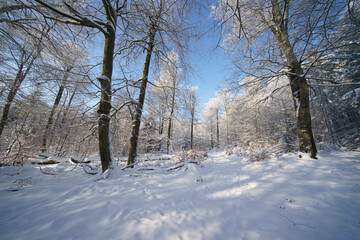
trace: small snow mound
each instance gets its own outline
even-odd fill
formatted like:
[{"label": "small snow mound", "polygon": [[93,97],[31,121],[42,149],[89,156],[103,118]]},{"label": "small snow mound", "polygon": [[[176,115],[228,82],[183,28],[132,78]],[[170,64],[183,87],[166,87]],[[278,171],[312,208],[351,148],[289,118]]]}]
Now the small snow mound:
[{"label": "small snow mound", "polygon": [[111,170],[109,169],[108,169],[103,173],[102,174],[102,179],[104,179],[104,180],[108,178],[111,174]]}]

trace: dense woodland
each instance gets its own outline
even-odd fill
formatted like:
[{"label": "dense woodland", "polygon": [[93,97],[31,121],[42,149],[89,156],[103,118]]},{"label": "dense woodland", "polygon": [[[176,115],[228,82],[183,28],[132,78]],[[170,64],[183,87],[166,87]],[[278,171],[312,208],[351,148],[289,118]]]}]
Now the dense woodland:
[{"label": "dense woodland", "polygon": [[[300,151],[316,158],[317,151],[335,148],[360,149],[360,2],[348,0],[216,0],[212,1],[182,0],[104,0],[100,1],[76,0],[57,1],[25,0],[9,0],[0,2],[0,114],[0,151],[3,156],[16,156],[18,161],[25,161],[27,156],[40,151],[62,156],[75,156],[82,158],[92,155],[100,155],[103,171],[113,167],[115,158],[127,156],[127,165],[135,163],[138,153],[170,153],[192,149],[207,150],[216,148],[239,154],[275,154]],[[219,39],[217,48],[223,50],[228,59],[228,78],[218,80],[225,87],[207,103],[201,103],[196,88],[188,83],[195,75],[192,70],[191,55],[196,54],[196,43],[209,36]]]}]

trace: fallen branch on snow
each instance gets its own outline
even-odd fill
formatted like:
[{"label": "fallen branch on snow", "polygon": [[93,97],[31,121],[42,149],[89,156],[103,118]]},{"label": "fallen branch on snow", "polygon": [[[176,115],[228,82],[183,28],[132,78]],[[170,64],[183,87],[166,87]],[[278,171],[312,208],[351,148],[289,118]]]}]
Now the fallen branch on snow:
[{"label": "fallen branch on snow", "polygon": [[50,160],[52,159],[49,160],[44,162],[39,162],[36,164],[41,165],[49,165],[53,164],[57,164],[61,163],[54,160]]},{"label": "fallen branch on snow", "polygon": [[178,169],[186,165],[184,164],[186,163],[183,163],[176,166],[172,167],[170,167],[166,170],[169,171],[170,171]]},{"label": "fallen branch on snow", "polygon": [[84,161],[77,160],[73,158],[70,158],[70,160],[71,162],[76,164],[85,163],[90,163],[91,161],[90,160]]},{"label": "fallen branch on snow", "polygon": [[139,161],[137,161],[132,164],[124,166],[126,167],[121,168],[121,170],[125,170],[127,168],[131,168],[135,166],[135,165],[139,163]]}]

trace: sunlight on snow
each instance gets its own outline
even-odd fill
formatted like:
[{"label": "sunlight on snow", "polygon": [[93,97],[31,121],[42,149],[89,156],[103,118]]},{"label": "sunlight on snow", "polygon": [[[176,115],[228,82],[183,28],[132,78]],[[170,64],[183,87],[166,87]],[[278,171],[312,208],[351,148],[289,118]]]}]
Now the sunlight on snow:
[{"label": "sunlight on snow", "polygon": [[257,182],[249,182],[251,183],[247,183],[247,184],[240,187],[236,187],[229,189],[224,190],[216,192],[213,193],[208,195],[208,198],[213,199],[220,199],[231,198],[235,198],[240,196],[248,190],[255,188],[259,185],[258,184]]}]

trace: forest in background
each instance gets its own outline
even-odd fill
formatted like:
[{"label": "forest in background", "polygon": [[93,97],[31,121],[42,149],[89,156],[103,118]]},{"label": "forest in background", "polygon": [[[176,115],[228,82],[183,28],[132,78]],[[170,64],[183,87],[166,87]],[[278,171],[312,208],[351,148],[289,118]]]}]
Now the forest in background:
[{"label": "forest in background", "polygon": [[[134,163],[138,153],[171,153],[191,149],[225,149],[229,153],[252,154],[256,157],[287,152],[309,152],[316,158],[316,151],[335,148],[360,149],[360,133],[360,5],[359,1],[262,0],[250,1],[245,0],[191,1],[180,0],[96,1],[75,0],[67,1],[24,1],[13,0],[0,3],[0,110],[1,114],[0,133],[0,150],[3,160],[8,156],[15,157],[10,164],[22,164],[31,154],[41,151],[60,156],[75,156],[81,159],[91,155],[100,155],[103,171],[112,167],[114,158],[128,156],[128,166]],[[229,75],[222,90],[204,106],[200,102],[196,87],[187,84],[192,76],[190,54],[194,54],[197,39],[208,36],[198,30],[203,21],[220,33],[219,48],[223,48],[229,59]],[[311,143],[315,138],[316,148]]]}]

